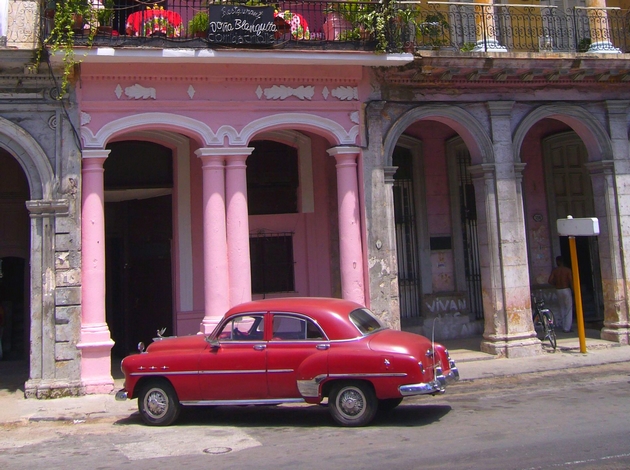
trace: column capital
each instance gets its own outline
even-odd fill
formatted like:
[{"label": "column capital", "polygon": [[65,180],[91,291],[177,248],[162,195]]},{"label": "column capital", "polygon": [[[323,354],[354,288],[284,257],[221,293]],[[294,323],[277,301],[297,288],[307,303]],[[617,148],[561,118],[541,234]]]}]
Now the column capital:
[{"label": "column capital", "polygon": [[200,148],[195,151],[195,153],[199,158],[206,157],[222,157],[226,158],[234,156],[248,156],[256,149],[253,147],[208,147],[204,148]]},{"label": "column capital", "polygon": [[394,182],[394,176],[398,168],[398,166],[385,166],[383,167],[384,177],[384,183],[387,184],[393,184]]},{"label": "column capital", "polygon": [[361,153],[361,148],[357,146],[338,146],[327,149],[327,153],[331,156],[340,156],[345,155],[343,156],[351,155],[356,156]]},{"label": "column capital", "polygon": [[58,200],[35,200],[27,201],[26,205],[31,217],[44,217],[56,215],[67,215],[69,211],[69,201],[65,199],[60,199]]},{"label": "column capital", "polygon": [[515,103],[514,101],[490,101],[486,103],[492,117],[502,116],[507,117],[511,117],[511,112],[513,107]]},{"label": "column capital", "polygon": [[82,159],[84,160],[97,159],[101,159],[105,160],[109,155],[111,151],[110,149],[84,149],[82,152]]},{"label": "column capital", "polygon": [[492,179],[496,172],[496,165],[493,163],[485,163],[477,165],[469,166],[468,170],[470,174],[473,179],[478,179],[482,178],[487,179]]},{"label": "column capital", "polygon": [[627,112],[630,105],[630,101],[626,100],[606,100],[605,103],[609,114],[622,114],[625,116]]},{"label": "column capital", "polygon": [[599,161],[591,162],[584,164],[584,166],[588,171],[591,175],[596,174],[606,174],[610,175],[614,173],[615,167],[613,160],[603,160]]}]

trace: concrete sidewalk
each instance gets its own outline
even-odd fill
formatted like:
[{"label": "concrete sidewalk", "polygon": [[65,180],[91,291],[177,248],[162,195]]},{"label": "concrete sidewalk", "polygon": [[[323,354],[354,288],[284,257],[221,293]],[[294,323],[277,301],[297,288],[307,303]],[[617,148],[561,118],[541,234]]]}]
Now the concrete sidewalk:
[{"label": "concrete sidewalk", "polygon": [[[461,340],[448,340],[443,342],[448,348],[459,369],[461,381],[571,368],[630,361],[630,347],[598,339],[599,331],[587,331],[587,354],[579,353],[579,342],[576,333],[562,334],[558,337],[558,348],[554,353],[547,343],[541,356],[511,359],[499,358],[479,351],[480,337]],[[112,422],[124,419],[137,412],[137,400],[131,400],[124,402],[115,401],[114,394],[94,395],[46,400],[24,399],[23,394],[24,373],[17,363],[0,362],[0,373],[2,377],[2,383],[13,383],[7,388],[0,388],[0,424],[40,421],[66,421],[79,423],[88,420],[106,420]],[[115,391],[122,388],[122,379],[115,378]]]}]

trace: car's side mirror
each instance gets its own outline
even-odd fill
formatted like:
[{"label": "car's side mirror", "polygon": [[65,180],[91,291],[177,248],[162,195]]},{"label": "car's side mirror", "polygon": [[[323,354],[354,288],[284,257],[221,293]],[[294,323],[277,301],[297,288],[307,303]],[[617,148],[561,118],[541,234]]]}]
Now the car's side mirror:
[{"label": "car's side mirror", "polygon": [[212,349],[216,349],[220,348],[220,342],[215,338],[211,338],[210,336],[206,336],[205,341],[210,345]]}]

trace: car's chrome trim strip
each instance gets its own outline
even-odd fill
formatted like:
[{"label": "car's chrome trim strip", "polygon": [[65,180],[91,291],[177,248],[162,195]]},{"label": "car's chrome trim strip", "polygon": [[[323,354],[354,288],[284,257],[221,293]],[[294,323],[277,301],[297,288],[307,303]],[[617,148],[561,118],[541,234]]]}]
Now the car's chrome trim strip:
[{"label": "car's chrome trim strip", "polygon": [[348,377],[355,378],[366,378],[397,377],[406,377],[408,373],[397,373],[391,372],[393,373],[358,373],[336,374],[330,374],[329,377],[332,378],[344,378]]},{"label": "car's chrome trim strip", "polygon": [[240,400],[214,400],[182,401],[180,403],[186,406],[200,406],[223,405],[232,405],[236,406],[245,405],[273,405],[287,403],[304,403],[304,399],[298,398],[292,398],[290,399],[268,399],[246,400],[248,399]]},{"label": "car's chrome trim strip", "polygon": [[268,373],[293,373],[294,371],[294,369],[271,369],[273,370],[268,370]]},{"label": "car's chrome trim strip", "polygon": [[133,372],[128,375],[133,376],[152,376],[159,375],[157,376],[178,375],[197,375],[200,373],[197,371],[174,371],[170,372],[162,371],[142,372]]},{"label": "car's chrome trim strip", "polygon": [[152,376],[157,375],[161,376],[178,375],[211,375],[234,374],[263,374],[267,372],[264,370],[230,370],[208,371],[201,370],[199,371],[176,371],[168,372],[164,371],[142,372],[133,372],[129,374],[132,376]]},{"label": "car's chrome trim strip", "polygon": [[255,374],[266,373],[266,370],[200,370],[199,373],[201,375],[212,375],[233,374]]}]

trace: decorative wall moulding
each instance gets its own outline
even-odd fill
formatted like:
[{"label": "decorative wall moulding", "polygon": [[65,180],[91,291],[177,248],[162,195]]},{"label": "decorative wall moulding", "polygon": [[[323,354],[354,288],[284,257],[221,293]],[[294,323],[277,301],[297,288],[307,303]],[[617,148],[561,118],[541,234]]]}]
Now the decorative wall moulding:
[{"label": "decorative wall moulding", "polygon": [[256,94],[260,100],[263,94],[268,100],[283,100],[289,97],[293,96],[301,100],[311,100],[315,92],[314,86],[301,86],[294,88],[283,85],[275,85],[271,87],[263,90],[259,85],[256,90]]},{"label": "decorative wall moulding", "polygon": [[80,117],[80,125],[83,126],[84,126],[90,123],[91,121],[91,115],[87,113],[83,112],[81,112]]},{"label": "decorative wall moulding", "polygon": [[152,99],[156,99],[156,92],[155,88],[149,87],[144,87],[136,83],[135,85],[125,88],[125,95],[133,99],[141,99],[145,100],[150,98]]},{"label": "decorative wall moulding", "polygon": [[358,88],[349,86],[341,86],[332,90],[332,96],[333,96],[343,101],[358,100]]}]

